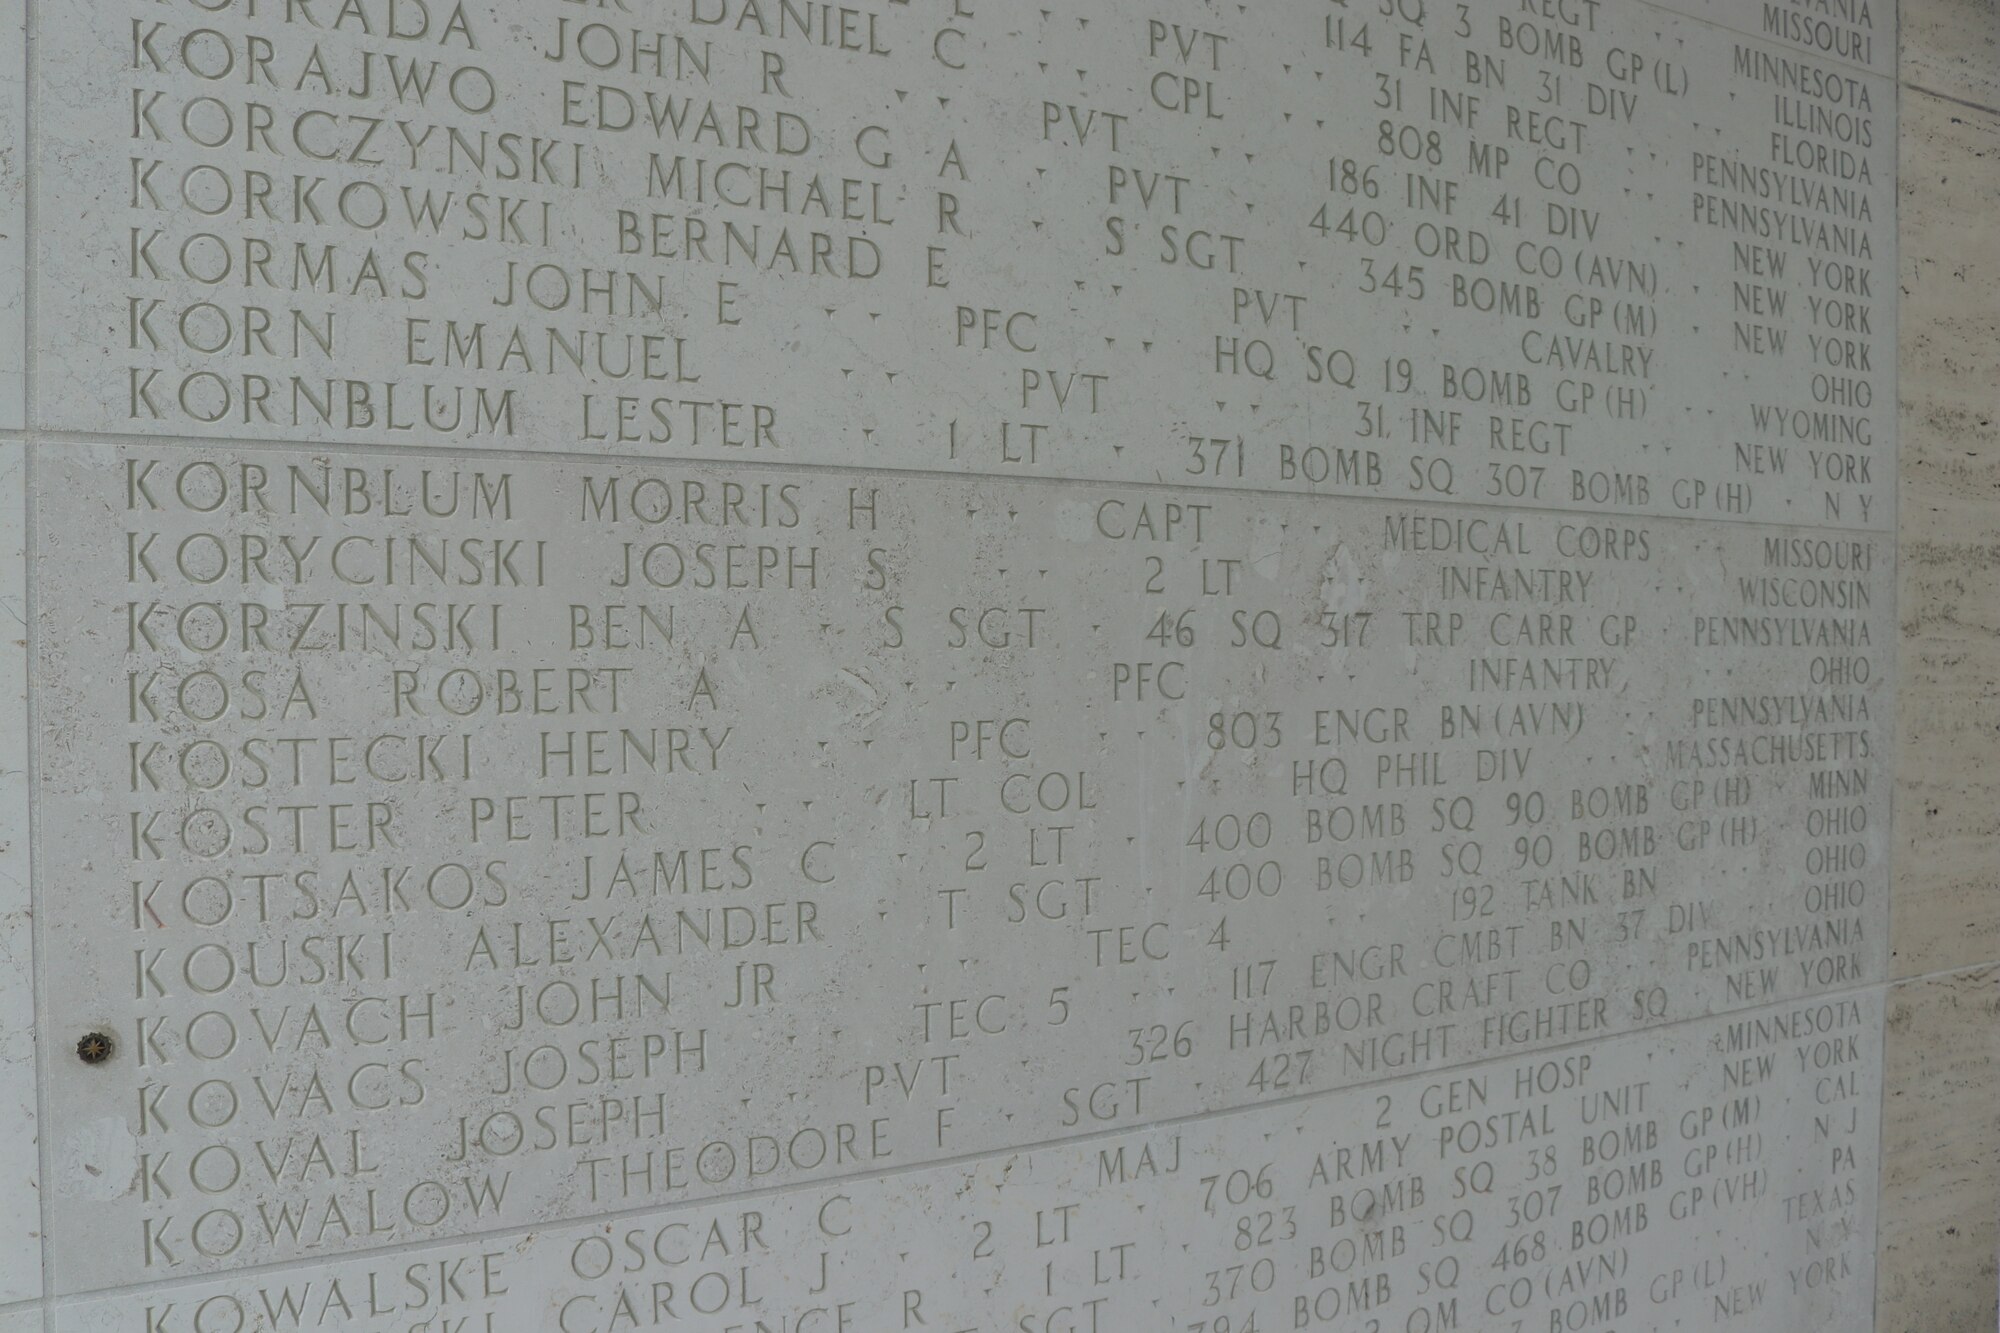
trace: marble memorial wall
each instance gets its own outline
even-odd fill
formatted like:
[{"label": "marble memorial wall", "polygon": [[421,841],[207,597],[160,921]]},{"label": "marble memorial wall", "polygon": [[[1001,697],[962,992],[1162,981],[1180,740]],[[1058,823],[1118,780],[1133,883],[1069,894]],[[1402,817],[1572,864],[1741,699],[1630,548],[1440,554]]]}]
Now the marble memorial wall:
[{"label": "marble memorial wall", "polygon": [[1897,12],[1881,0],[1003,4],[989,0],[72,0],[0,31],[33,66],[14,107],[0,318],[9,604],[26,628],[8,666],[16,794],[0,908],[9,923],[0,1325],[164,1333],[313,1329],[1030,1333],[1873,1328],[1895,734]]}]

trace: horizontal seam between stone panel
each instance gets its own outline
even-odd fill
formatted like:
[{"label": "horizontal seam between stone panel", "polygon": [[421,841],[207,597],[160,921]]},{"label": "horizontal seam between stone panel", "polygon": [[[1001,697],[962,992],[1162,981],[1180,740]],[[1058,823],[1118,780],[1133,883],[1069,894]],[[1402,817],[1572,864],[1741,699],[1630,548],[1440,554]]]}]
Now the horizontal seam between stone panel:
[{"label": "horizontal seam between stone panel", "polygon": [[193,447],[215,452],[262,449],[312,454],[384,453],[448,458],[462,462],[488,458],[522,462],[596,463],[619,466],[696,466],[916,479],[949,483],[999,482],[1007,484],[1165,490],[1184,496],[1248,496],[1323,503],[1349,501],[1405,507],[1434,507],[1605,520],[1689,523],[1847,533],[1893,541],[1896,535],[1895,508],[1890,504],[1888,526],[1876,528],[1758,518],[1737,518],[1640,511],[1610,511],[1425,496],[1401,497],[1240,486],[1210,486],[1166,480],[1090,478],[838,462],[815,463],[786,460],[419,444],[199,438],[176,434],[144,435],[110,432],[39,430],[25,432],[27,444],[78,445],[126,448],[145,446],[173,450]]},{"label": "horizontal seam between stone panel", "polygon": [[[1801,46],[1789,44],[1764,34],[1748,31],[1708,16],[1689,13],[1661,0],[1639,0],[1640,4],[1685,20],[1786,51],[1794,52],[1831,66],[1835,66],[1894,82],[1897,76],[1892,73],[1885,73],[1843,58],[1826,55]],[[1899,48],[1895,33],[1890,33],[1889,40]],[[1898,17],[1900,21],[1901,11],[1899,6]]]},{"label": "horizontal seam between stone panel", "polygon": [[[1892,989],[1903,986],[1929,982],[1979,972],[2000,969],[2000,958],[1978,961],[1890,979],[1886,984]],[[1893,891],[1892,887],[1892,912],[1893,908]]]},{"label": "horizontal seam between stone panel", "polygon": [[2000,120],[2000,108],[1941,91],[1910,80],[1903,80],[1900,86],[1904,88],[1944,102],[1977,111]]}]

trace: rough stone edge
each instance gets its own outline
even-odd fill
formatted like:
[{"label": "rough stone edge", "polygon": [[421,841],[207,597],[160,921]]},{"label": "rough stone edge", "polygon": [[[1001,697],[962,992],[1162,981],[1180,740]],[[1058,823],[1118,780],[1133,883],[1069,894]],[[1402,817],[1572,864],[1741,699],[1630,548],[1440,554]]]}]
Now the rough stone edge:
[{"label": "rough stone edge", "polygon": [[[1995,964],[1983,962],[1937,976],[1904,976],[1886,987],[1884,1019],[1874,1303],[1876,1333],[1909,1333],[1947,1326],[1937,1321],[1943,1310],[1952,1310],[1970,1328],[1993,1328],[2000,1323],[2000,1289],[1996,1289],[1996,1244],[2000,1244],[2000,1203],[1959,1161],[1957,1170],[1905,1178],[1903,1148],[1926,1137],[1947,1140],[1986,1124],[1991,1132],[2000,1091],[2000,1062],[1989,1060],[1981,1078],[1948,1079],[1937,1063],[1943,1053],[1930,1044],[1911,1046],[1921,1007],[1949,999],[1951,990],[1990,982]],[[1937,98],[1971,105],[1935,87],[1929,63],[1906,45],[1927,16],[1926,0],[1904,0],[1898,7],[1896,117],[1898,151],[1896,203],[1899,277],[1904,254],[1902,192],[1907,161],[1902,156],[1905,108],[1913,98]],[[1959,1246],[1946,1247],[1961,1267],[1944,1282],[1912,1282],[1904,1271],[1911,1239],[1921,1236],[1925,1215],[1943,1198],[1949,1208],[1954,1197],[1965,1211],[1954,1234],[1972,1230]],[[1912,333],[1898,303],[1897,437],[1900,444],[1906,422],[1899,370]],[[1900,498],[1904,461],[1898,453],[1896,540],[1901,547]],[[1899,894],[1891,876],[1891,933],[1893,942]],[[1898,782],[1892,802],[1905,796]],[[1934,1247],[1942,1236],[1924,1237]]]},{"label": "rough stone edge", "polygon": [[1947,973],[1905,980],[1890,987],[1884,1007],[1885,1047],[1884,1151],[1878,1236],[1877,1333],[1928,1333],[1994,1328],[2000,1312],[1996,1247],[2000,1247],[2000,1153],[1994,1146],[2000,1118],[2000,964],[1983,964]]}]

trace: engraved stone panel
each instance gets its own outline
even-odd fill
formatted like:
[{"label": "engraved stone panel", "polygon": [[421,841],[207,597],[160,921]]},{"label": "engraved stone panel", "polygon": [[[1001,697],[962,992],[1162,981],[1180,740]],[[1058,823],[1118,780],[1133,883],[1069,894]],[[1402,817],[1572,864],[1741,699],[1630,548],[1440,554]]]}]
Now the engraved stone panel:
[{"label": "engraved stone panel", "polygon": [[1006,6],[984,0],[83,0],[33,14],[33,379],[20,504],[32,616],[34,865],[10,842],[6,875],[33,888],[36,1074],[9,1182],[45,1175],[10,1236],[2,1303],[43,1293],[51,1327],[213,1333],[304,1328],[866,1330],[1868,1329],[1873,1313],[1896,700],[1896,16],[1893,4],[1560,0]]},{"label": "engraved stone panel", "polygon": [[[1880,997],[1850,997],[1702,1022],[1542,1058],[1519,1058],[1216,1118],[668,1211],[630,1211],[596,1224],[545,1228],[380,1257],[307,1265],[67,1304],[56,1315],[59,1332],[248,1326],[307,1327],[370,1316],[586,1333],[624,1327],[821,1330],[918,1328],[1063,1330],[1184,1329],[1208,1333],[1250,1328],[1822,1328],[1842,1333],[1871,1327],[1873,1192],[1826,1172],[1826,1160],[1858,1159],[1877,1134],[1875,1099],[1823,1100],[1817,1050],[1847,1047],[1869,1079],[1879,1076]],[[1751,1086],[1729,1076],[1738,1062],[1768,1071]]]},{"label": "engraved stone panel", "polygon": [[[106,1113],[62,1124],[55,1267],[62,1288],[506,1226],[888,1168],[1281,1098],[1879,980],[1886,959],[1880,683],[1817,693],[1798,684],[1892,633],[1876,587],[1887,543],[1777,529],[1128,488],[673,465],[40,445],[39,560],[74,629],[42,640],[44,874],[81,887],[48,903],[52,1008],[132,1035],[118,1070],[58,1064],[50,1096]],[[1810,588],[1842,614],[1745,613]],[[1800,560],[1847,572],[1801,579]]]},{"label": "engraved stone panel", "polygon": [[1888,527],[1893,413],[1877,390],[1893,355],[1893,13],[1837,24],[1800,5],[1772,4],[1771,32],[1740,33],[1640,4],[1280,4],[1217,17],[1192,2],[1128,11],[718,0],[649,4],[85,0],[44,34],[42,160],[50,213],[89,222],[37,237],[47,336],[67,350],[49,376],[47,424],[80,430],[689,455],[1142,480]]}]

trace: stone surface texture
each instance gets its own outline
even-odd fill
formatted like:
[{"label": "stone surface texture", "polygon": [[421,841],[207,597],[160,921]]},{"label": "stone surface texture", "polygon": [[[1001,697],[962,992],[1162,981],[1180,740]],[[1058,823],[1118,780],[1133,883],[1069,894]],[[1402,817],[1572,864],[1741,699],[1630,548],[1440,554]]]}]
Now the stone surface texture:
[{"label": "stone surface texture", "polygon": [[1021,4],[943,0],[0,0],[0,303],[0,1138],[0,1331],[962,1332],[1991,1329],[2000,1210],[1995,1040],[2000,310],[2000,53],[1991,3],[1876,0]]},{"label": "stone surface texture", "polygon": [[1902,402],[1900,648],[1899,858],[1895,876],[1896,973],[1909,977],[2000,957],[2000,901],[1995,900],[1994,848],[2000,829],[2000,606],[2000,550],[1994,543],[1994,516],[2000,508],[2000,414],[1992,388],[2000,379],[2000,310],[1992,297],[2000,278],[2000,117],[1909,90],[1904,121],[1901,396]]},{"label": "stone surface texture", "polygon": [[1909,3],[1902,12],[1900,463],[1899,730],[1892,957],[1898,982],[1890,992],[1886,1046],[1878,1328],[1899,1331],[1995,1328],[2000,1178],[1992,1150],[1993,1107],[2000,1104],[2000,1064],[1993,1047],[1992,963],[2000,954],[1991,905],[2000,879],[2000,839],[1992,780],[2000,687],[2000,644],[1996,640],[1993,533],[2000,524],[2000,412],[1993,387],[2000,382],[2000,237],[1993,222],[2000,199],[2000,10],[1989,3]]},{"label": "stone surface texture", "polygon": [[1990,0],[1914,0],[1902,10],[1901,79],[1907,87],[1987,113],[2000,104],[2000,9]]},{"label": "stone surface texture", "polygon": [[1883,1152],[1883,1191],[1878,1326],[1885,1329],[1976,1328],[1992,1324],[1996,1281],[1994,1225],[1977,1201],[1993,1196],[2000,1173],[1991,1144],[1995,1121],[1996,1016],[2000,1016],[2000,994],[1990,965],[1897,983],[1889,994]]}]

